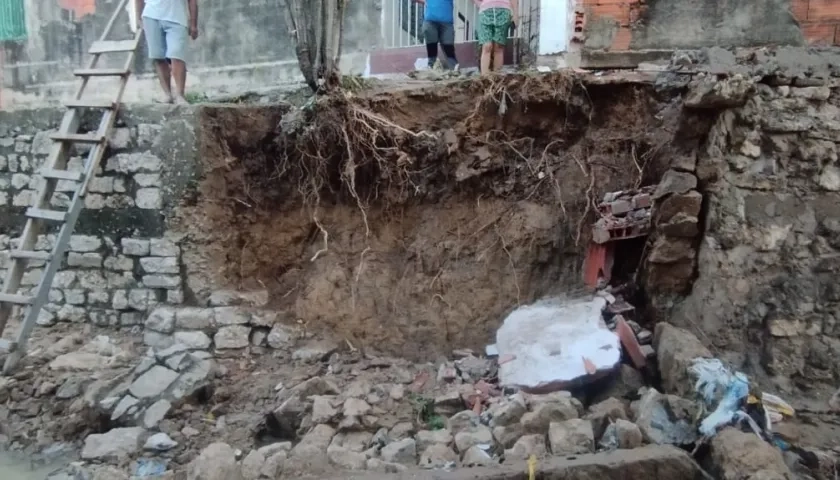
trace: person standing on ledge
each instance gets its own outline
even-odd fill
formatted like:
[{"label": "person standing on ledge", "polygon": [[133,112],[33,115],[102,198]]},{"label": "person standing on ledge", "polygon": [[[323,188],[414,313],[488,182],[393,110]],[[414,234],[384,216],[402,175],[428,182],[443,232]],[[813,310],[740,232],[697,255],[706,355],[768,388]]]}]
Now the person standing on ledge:
[{"label": "person standing on ledge", "polygon": [[[137,18],[141,19],[139,27],[144,30],[150,58],[154,63],[159,80],[164,93],[162,103],[188,104],[185,97],[187,36],[195,40],[199,34],[197,25],[198,9],[197,0],[136,0]],[[175,83],[175,91],[172,90],[172,79]]]},{"label": "person standing on ledge", "polygon": [[480,67],[481,75],[500,70],[504,63],[504,51],[511,25],[515,28],[518,15],[518,0],[473,0],[479,7],[479,19],[478,40],[482,46]]},{"label": "person standing on ledge", "polygon": [[423,29],[424,38],[426,45],[429,68],[433,68],[437,60],[438,54],[438,43],[440,43],[446,58],[446,69],[458,70],[458,65],[455,52],[454,7],[453,0],[414,0],[425,7]]}]

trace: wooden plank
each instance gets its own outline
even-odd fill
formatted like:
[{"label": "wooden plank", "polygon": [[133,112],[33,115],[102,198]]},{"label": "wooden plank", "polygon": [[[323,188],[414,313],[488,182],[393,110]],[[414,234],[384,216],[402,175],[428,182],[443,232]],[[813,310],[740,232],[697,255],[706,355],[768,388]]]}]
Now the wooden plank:
[{"label": "wooden plank", "polygon": [[43,169],[38,173],[44,178],[60,180],[65,180],[79,182],[82,177],[82,172],[64,170],[56,169]]},{"label": "wooden plank", "polygon": [[104,109],[111,109],[115,108],[115,102],[111,101],[91,100],[70,100],[65,102],[65,106],[68,108],[81,108]]},{"label": "wooden plank", "polygon": [[[41,208],[30,207],[26,212],[26,216],[30,218],[37,219],[45,220],[53,222],[64,222],[66,218],[67,213],[58,211]],[[26,248],[22,248],[20,249],[26,250]]]},{"label": "wooden plank", "polygon": [[74,71],[74,76],[85,77],[102,77],[111,76],[124,77],[130,75],[130,70],[125,69],[111,68],[105,68],[101,69],[93,68],[88,69],[78,69]]},{"label": "wooden plank", "polygon": [[134,51],[136,46],[133,39],[129,40],[122,40],[114,41],[110,40],[94,41],[89,49],[88,53],[93,54],[113,53]]},{"label": "wooden plank", "polygon": [[15,294],[0,293],[0,302],[9,303],[19,305],[28,305],[32,303],[33,297]]},{"label": "wooden plank", "polygon": [[[41,309],[47,301],[53,278],[61,262],[49,260],[40,280],[38,290],[26,314],[15,343],[6,342],[9,353],[3,366],[3,374],[9,374],[23,357],[29,337],[36,324]],[[116,112],[127,82],[137,46],[143,33],[140,29],[134,38],[134,49],[130,53],[123,69],[96,69],[100,55],[93,55],[87,68],[73,72],[82,79],[73,101],[80,101],[91,77],[98,76],[117,76],[121,78],[118,94],[113,107],[105,113],[100,124],[103,140],[108,137],[116,117]],[[64,216],[66,223],[62,226],[53,253],[53,260],[60,259],[66,249],[83,203],[83,194],[93,174],[96,164],[89,162],[80,189],[76,191],[69,210]],[[67,164],[71,143],[66,141],[54,142],[43,168],[49,170],[64,170]],[[43,221],[30,217],[25,224],[18,247],[22,250],[33,251],[38,236],[43,230]],[[20,285],[26,262],[15,261],[7,270],[2,292],[9,294],[16,292]],[[29,213],[34,210],[47,211],[56,183],[48,180],[39,187]],[[69,108],[65,113],[58,131],[73,134],[78,132],[81,120],[78,108]],[[98,40],[104,41],[112,31],[118,17],[130,0],[120,0]],[[0,301],[0,335],[4,330],[13,311],[13,304]],[[105,148],[104,141],[100,141],[91,150],[89,157],[101,158]]]},{"label": "wooden plank", "polygon": [[52,257],[51,253],[43,251],[19,250],[12,250],[10,253],[10,257],[14,259],[41,260],[45,261],[49,261]]},{"label": "wooden plank", "polygon": [[57,133],[51,135],[50,138],[55,141],[62,142],[71,142],[89,144],[97,144],[105,142],[105,137],[97,133],[89,133],[85,134],[73,133]]}]

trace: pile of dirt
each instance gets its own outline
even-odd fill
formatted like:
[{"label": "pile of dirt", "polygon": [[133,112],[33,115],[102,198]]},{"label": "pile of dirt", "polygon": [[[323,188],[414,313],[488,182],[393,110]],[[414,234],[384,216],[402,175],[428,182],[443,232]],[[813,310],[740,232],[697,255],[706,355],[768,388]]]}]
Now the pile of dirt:
[{"label": "pile of dirt", "polygon": [[652,83],[557,74],[535,76],[527,74],[452,82],[423,88],[325,98],[303,108],[239,106],[205,107],[201,114],[201,158],[204,175],[192,200],[180,208],[176,224],[191,237],[191,252],[184,253],[193,292],[200,302],[207,286],[226,284],[237,289],[268,288],[273,306],[314,329],[327,329],[357,345],[422,360],[458,347],[483,348],[506,313],[521,304],[580,285],[580,271],[595,203],[607,192],[657,183],[672,158],[678,108],[655,93]]}]

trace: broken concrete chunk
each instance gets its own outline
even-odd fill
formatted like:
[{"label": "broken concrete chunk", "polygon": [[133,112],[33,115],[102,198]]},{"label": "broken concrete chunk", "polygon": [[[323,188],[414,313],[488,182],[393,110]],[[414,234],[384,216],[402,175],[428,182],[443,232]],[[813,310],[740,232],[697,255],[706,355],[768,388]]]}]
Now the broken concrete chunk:
[{"label": "broken concrete chunk", "polygon": [[679,446],[695,443],[699,436],[693,420],[698,417],[699,405],[689,400],[673,395],[664,395],[652,388],[646,390],[640,399],[631,405],[636,423],[648,442],[656,444],[667,444]]},{"label": "broken concrete chunk", "polygon": [[144,429],[137,427],[131,427],[127,428],[119,428],[113,429],[103,434],[92,434],[87,437],[80,457],[85,460],[95,460],[113,462],[117,462],[139,451],[145,433]]},{"label": "broken concrete chunk", "polygon": [[714,75],[696,76],[689,84],[689,90],[684,99],[683,105],[687,108],[700,109],[724,109],[738,107],[745,105],[749,96],[753,93],[755,86],[753,82],[738,73],[730,77],[718,80]]},{"label": "broken concrete chunk", "polygon": [[334,420],[338,413],[337,409],[331,404],[335,401],[335,397],[331,396],[322,396],[319,395],[311,397],[313,403],[312,408],[312,422],[316,424],[329,423]]},{"label": "broken concrete chunk", "polygon": [[502,448],[507,449],[512,448],[517,441],[524,435],[525,431],[521,424],[518,423],[502,427],[494,427],[492,431],[495,441],[502,446]]},{"label": "broken concrete chunk", "polygon": [[662,385],[665,392],[685,397],[692,396],[695,388],[696,378],[691,376],[689,368],[695,358],[712,358],[711,353],[691,332],[660,321],[656,326],[653,341],[653,345],[658,357],[659,367],[662,377]]},{"label": "broken concrete chunk", "polygon": [[143,448],[146,450],[162,452],[170,450],[176,447],[179,444],[171,438],[165,433],[160,432],[150,436],[146,441]]},{"label": "broken concrete chunk", "polygon": [[543,457],[547,454],[546,441],[546,436],[542,434],[533,434],[521,437],[514,445],[511,449],[505,450],[505,461],[527,460],[532,454],[538,458]]},{"label": "broken concrete chunk", "polygon": [[463,430],[472,428],[480,425],[480,419],[478,414],[471,410],[465,410],[454,415],[447,420],[447,427],[449,431],[455,434]]},{"label": "broken concrete chunk", "polygon": [[456,447],[459,453],[465,453],[471,446],[480,445],[489,448],[494,444],[493,436],[491,430],[487,427],[482,425],[458,432],[454,437]]},{"label": "broken concrete chunk", "polygon": [[625,405],[622,401],[615,398],[610,398],[606,400],[590,407],[590,411],[584,418],[591,422],[595,438],[600,438],[603,434],[607,426],[619,419],[627,420],[627,414]]},{"label": "broken concrete chunk", "polygon": [[458,461],[458,456],[451,448],[444,444],[432,444],[427,447],[420,456],[419,466],[423,468],[436,469],[445,468],[454,464]]},{"label": "broken concrete chunk", "polygon": [[318,341],[316,342],[312,342],[306,346],[295,351],[292,355],[292,360],[307,363],[312,363],[324,361],[337,349],[337,345],[335,343],[327,341]]},{"label": "broken concrete chunk", "polygon": [[462,465],[467,467],[488,466],[498,465],[498,461],[491,456],[488,451],[480,446],[476,445],[467,450],[464,454],[462,461]]},{"label": "broken concrete chunk", "polygon": [[697,185],[697,177],[690,173],[673,170],[668,170],[663,176],[654,192],[653,197],[656,201],[669,195],[678,194],[686,194],[691,191],[696,189]]},{"label": "broken concrete chunk", "polygon": [[488,423],[491,427],[511,425],[520,421],[522,417],[527,411],[525,398],[520,394],[516,394],[512,396],[504,399],[498,403],[491,406],[486,414],[488,418]]},{"label": "broken concrete chunk", "polygon": [[499,367],[500,385],[504,387],[517,387],[527,392],[544,393],[561,390],[569,386],[588,382],[608,374],[616,368],[620,359],[620,346],[617,337],[606,328],[600,316],[607,300],[598,297],[567,300],[546,300],[514,310],[504,321],[502,326],[497,332],[497,346],[501,357],[511,358]]},{"label": "broken concrete chunk", "polygon": [[151,398],[161,395],[178,377],[178,373],[160,365],[156,365],[149,370],[134,381],[129,389],[130,393],[138,399]]},{"label": "broken concrete chunk", "polygon": [[454,439],[450,432],[444,428],[440,430],[426,430],[418,431],[415,437],[416,445],[418,451],[425,451],[430,446],[436,444],[448,445],[452,443]]},{"label": "broken concrete chunk", "polygon": [[587,453],[594,451],[594,435],[590,421],[579,419],[572,419],[561,422],[552,422],[549,427],[548,434],[551,451],[554,455],[567,455]]},{"label": "broken concrete chunk", "polygon": [[389,444],[384,447],[381,452],[382,459],[386,462],[400,464],[408,466],[414,466],[416,463],[416,444],[414,439],[407,438]]},{"label": "broken concrete chunk", "polygon": [[607,427],[600,441],[601,447],[608,449],[632,449],[640,447],[643,444],[644,438],[642,433],[638,426],[631,422],[623,419],[618,419]]},{"label": "broken concrete chunk", "polygon": [[713,466],[712,474],[723,480],[732,480],[748,478],[762,471],[772,472],[784,478],[794,478],[784,460],[781,451],[752,433],[742,432],[734,428],[725,428],[714,436],[711,441],[711,462]]},{"label": "broken concrete chunk", "polygon": [[533,408],[533,411],[525,414],[521,420],[521,424],[526,433],[535,434],[535,433],[544,434],[548,433],[551,422],[560,422],[580,417],[577,408],[570,408],[570,404],[556,403],[542,403]]},{"label": "broken concrete chunk", "polygon": [[202,450],[198,457],[193,460],[189,465],[187,469],[187,478],[198,480],[242,480],[241,470],[237,463],[235,451],[228,445],[224,443],[213,443]]},{"label": "broken concrete chunk", "polygon": [[367,456],[363,453],[355,452],[345,448],[331,445],[327,449],[327,458],[329,459],[330,463],[342,469],[349,470],[362,470],[366,468]]}]

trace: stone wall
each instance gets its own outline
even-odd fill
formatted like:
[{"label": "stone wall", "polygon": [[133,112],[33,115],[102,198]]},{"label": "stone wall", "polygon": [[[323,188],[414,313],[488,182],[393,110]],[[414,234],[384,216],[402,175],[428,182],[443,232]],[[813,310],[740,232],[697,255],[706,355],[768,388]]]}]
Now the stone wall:
[{"label": "stone wall", "polygon": [[[704,98],[699,103],[715,120],[707,141],[697,157],[696,178],[704,197],[702,233],[693,242],[662,242],[672,250],[697,252],[696,280],[685,302],[666,295],[666,289],[651,292],[664,311],[673,306],[671,320],[692,331],[721,351],[746,352],[740,361],[753,371],[760,364],[782,388],[794,385],[807,388],[840,380],[840,331],[837,314],[840,298],[836,274],[840,264],[840,170],[837,163],[840,138],[840,101],[838,72],[819,68],[819,57],[802,53],[797,60],[816,66],[806,75],[780,70],[733,76],[722,82],[710,76],[695,76],[685,100]],[[747,78],[761,78],[757,84]]]},{"label": "stone wall", "polygon": [[[191,112],[167,108],[139,108],[123,115],[109,142],[108,153],[91,184],[81,216],[60,270],[54,280],[49,303],[41,313],[40,324],[90,321],[96,324],[129,326],[141,324],[148,310],[159,304],[179,304],[185,301],[181,249],[165,231],[165,217],[180,196],[195,167],[193,152],[195,144]],[[8,251],[15,246],[25,221],[24,213],[42,180],[36,173],[47,156],[51,143],[49,136],[61,113],[57,108],[15,113],[0,113],[0,260],[0,282],[5,281],[5,270],[9,264]],[[76,183],[60,182],[50,204],[59,209],[66,208]],[[23,279],[23,286],[36,288],[44,264],[31,261]],[[51,251],[56,237],[54,231],[39,237],[36,250]],[[68,166],[70,170],[82,171],[85,151],[75,150]],[[176,164],[170,161],[176,158],[184,160]]]}]

